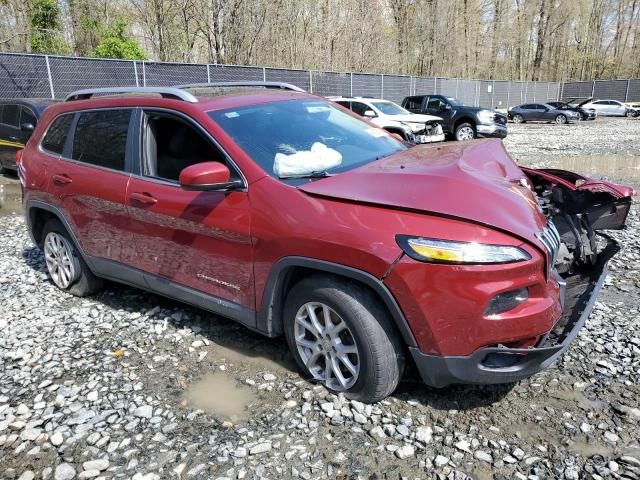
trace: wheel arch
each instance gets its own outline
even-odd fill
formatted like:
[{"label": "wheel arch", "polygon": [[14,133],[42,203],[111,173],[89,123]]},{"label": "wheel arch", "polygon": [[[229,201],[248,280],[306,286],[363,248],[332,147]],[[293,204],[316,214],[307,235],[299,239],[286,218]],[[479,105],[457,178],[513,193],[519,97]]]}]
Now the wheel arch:
[{"label": "wheel arch", "polygon": [[405,140],[407,140],[407,136],[406,132],[402,129],[398,127],[384,127],[382,128],[390,133],[394,133],[399,135]]},{"label": "wheel arch", "polygon": [[472,117],[467,115],[461,117],[455,121],[453,131],[452,133],[455,134],[456,131],[459,126],[463,123],[470,123],[473,127],[475,131],[478,122]]},{"label": "wheel arch", "polygon": [[46,222],[52,219],[56,219],[61,222],[64,227],[71,237],[77,249],[86,261],[84,253],[73,230],[63,214],[54,206],[39,200],[28,200],[26,206],[26,217],[29,233],[33,242],[40,247],[42,244],[42,231]]},{"label": "wheel arch", "polygon": [[257,313],[257,329],[272,337],[283,334],[283,309],[286,296],[292,287],[301,279],[308,275],[320,273],[332,275],[357,282],[372,291],[387,309],[396,328],[407,346],[417,346],[416,340],[400,307],[391,293],[382,281],[367,272],[343,265],[321,260],[304,257],[284,257],[273,266],[268,278],[262,297],[262,307]]}]

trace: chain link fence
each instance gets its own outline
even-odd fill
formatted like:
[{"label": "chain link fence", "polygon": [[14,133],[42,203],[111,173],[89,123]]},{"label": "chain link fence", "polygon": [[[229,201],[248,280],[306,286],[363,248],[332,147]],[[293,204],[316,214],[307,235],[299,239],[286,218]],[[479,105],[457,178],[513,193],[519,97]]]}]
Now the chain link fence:
[{"label": "chain link fence", "polygon": [[492,108],[505,109],[516,104],[592,97],[614,99],[627,102],[640,101],[640,79],[578,82],[535,82],[455,79],[439,77],[425,77],[356,73],[327,72],[276,68],[209,64],[195,64],[97,59],[44,55],[0,53],[0,98],[30,97],[63,98],[73,91],[85,88],[139,86],[168,86],[189,83],[201,83],[221,81],[277,81],[291,83],[311,92],[326,96],[367,96],[386,99],[399,103],[405,96],[434,93],[457,97],[466,104]]}]

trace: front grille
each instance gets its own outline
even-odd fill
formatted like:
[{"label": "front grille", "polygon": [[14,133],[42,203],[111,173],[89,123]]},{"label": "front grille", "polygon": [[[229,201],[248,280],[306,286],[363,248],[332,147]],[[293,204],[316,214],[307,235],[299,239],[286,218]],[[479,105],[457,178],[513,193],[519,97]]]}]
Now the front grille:
[{"label": "front grille", "polygon": [[507,117],[502,115],[501,115],[498,114],[494,115],[494,122],[499,125],[506,125],[507,123]]},{"label": "front grille", "polygon": [[547,274],[549,275],[554,266],[558,253],[561,241],[560,236],[554,224],[549,219],[547,224],[548,225],[535,236],[544,244],[548,254]]}]

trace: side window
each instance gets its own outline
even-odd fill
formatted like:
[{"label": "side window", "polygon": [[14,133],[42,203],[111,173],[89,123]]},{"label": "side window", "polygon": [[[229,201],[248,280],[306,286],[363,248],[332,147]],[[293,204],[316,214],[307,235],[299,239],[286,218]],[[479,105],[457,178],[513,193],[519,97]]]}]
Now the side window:
[{"label": "side window", "polygon": [[521,106],[522,109],[527,110],[531,110],[535,109],[533,104],[525,104]]},{"label": "side window", "polygon": [[22,107],[22,109],[20,121],[20,125],[27,124],[31,124],[31,125],[35,126],[37,122],[37,120],[35,116],[31,110],[25,107]]},{"label": "side window", "polygon": [[351,106],[351,110],[355,113],[361,116],[364,116],[365,111],[372,110],[374,110],[372,108],[365,104],[360,102],[352,102]]},{"label": "side window", "polygon": [[147,117],[144,142],[145,148],[145,166],[144,171],[145,175],[177,182],[181,171],[185,168],[198,163],[215,161],[227,164],[226,156],[218,149],[200,132],[193,126],[179,117],[164,113],[146,112]]},{"label": "side window", "polygon": [[14,104],[5,104],[2,112],[1,123],[17,128],[18,128],[19,124],[19,106]]},{"label": "side window", "polygon": [[104,110],[81,113],[78,120],[73,141],[72,159],[86,163],[119,171],[125,170],[125,163],[127,136],[131,114],[131,110]]},{"label": "side window", "polygon": [[62,155],[69,130],[75,114],[68,114],[57,117],[48,129],[41,144],[43,149],[49,152]]},{"label": "side window", "polygon": [[336,103],[348,109],[350,109],[350,102],[348,101],[337,101]]},{"label": "side window", "polygon": [[426,107],[429,109],[440,110],[444,105],[444,103],[440,98],[436,97],[430,97]]}]

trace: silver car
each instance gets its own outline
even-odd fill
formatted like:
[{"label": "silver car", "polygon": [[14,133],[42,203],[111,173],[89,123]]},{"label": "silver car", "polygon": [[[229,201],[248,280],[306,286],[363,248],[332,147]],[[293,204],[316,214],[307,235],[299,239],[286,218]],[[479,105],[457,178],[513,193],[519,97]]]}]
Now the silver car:
[{"label": "silver car", "polygon": [[636,116],[637,112],[633,109],[629,107],[622,102],[615,100],[592,100],[592,101],[581,106],[584,108],[591,108],[595,109],[598,115],[613,116]]}]

